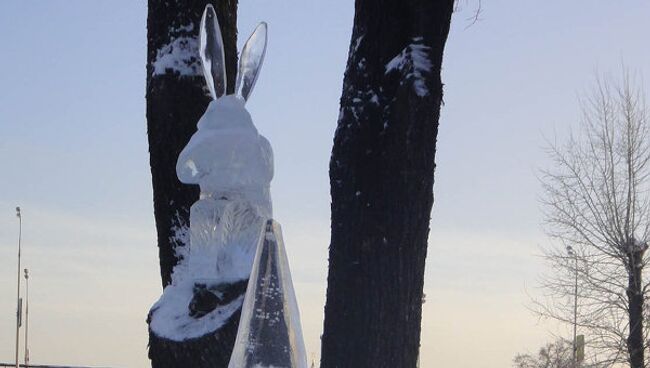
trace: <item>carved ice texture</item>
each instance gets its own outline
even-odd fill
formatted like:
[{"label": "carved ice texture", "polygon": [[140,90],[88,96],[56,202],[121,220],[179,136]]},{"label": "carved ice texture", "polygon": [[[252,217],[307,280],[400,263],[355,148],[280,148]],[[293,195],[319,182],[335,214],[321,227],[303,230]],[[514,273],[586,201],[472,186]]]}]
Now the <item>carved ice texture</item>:
[{"label": "carved ice texture", "polygon": [[213,99],[217,99],[225,94],[227,89],[227,80],[225,77],[225,60],[223,40],[216,13],[211,5],[205,9],[201,21],[199,40],[199,52],[201,57],[202,65],[207,86]]},{"label": "carved ice texture", "polygon": [[288,261],[279,224],[272,220],[268,220],[262,237],[258,246],[245,297],[236,341],[228,368],[308,368],[301,329],[299,312],[291,278]]},{"label": "carved ice texture", "polygon": [[[279,225],[272,221],[270,185],[273,175],[273,155],[269,141],[259,134],[245,106],[257,79],[265,54],[268,26],[261,22],[246,43],[242,51],[234,95],[226,95],[226,80],[223,43],[216,15],[212,6],[208,5],[201,20],[199,51],[207,85],[213,100],[197,124],[197,130],[179,156],[176,167],[177,175],[182,183],[200,185],[200,198],[190,209],[189,252],[185,252],[174,270],[172,284],[166,287],[161,298],[151,309],[150,329],[158,336],[177,341],[200,337],[217,330],[242,306],[240,325],[233,356],[230,363],[230,368],[307,368],[298,310]],[[217,305],[204,305],[197,297],[197,291],[213,293]],[[246,295],[237,287],[248,281]]]},{"label": "carved ice texture", "polygon": [[230,282],[247,278],[250,271],[259,235],[265,220],[272,217],[272,208],[270,196],[270,183],[273,176],[273,154],[269,141],[259,134],[245,106],[256,80],[265,54],[266,42],[266,24],[260,24],[244,46],[240,60],[237,91],[236,95],[225,95],[226,80],[223,43],[216,15],[212,6],[207,6],[201,21],[200,32],[200,53],[206,81],[213,99],[197,125],[198,129],[179,156],[176,169],[179,180],[187,184],[199,184],[201,193],[199,200],[190,209],[190,247],[188,265],[190,277],[195,280],[218,280],[222,282]]},{"label": "carved ice texture", "polygon": [[257,132],[241,98],[230,95],[211,102],[206,112],[198,123],[198,130],[178,157],[177,172],[179,178],[183,183],[200,184],[200,199],[190,209],[190,237],[189,270],[194,279],[219,279],[223,281],[233,281],[248,277],[260,230],[265,219],[273,217],[270,195],[270,184],[273,174],[273,157],[269,142]]},{"label": "carved ice texture", "polygon": [[267,24],[262,21],[256,28],[247,41],[242,50],[239,67],[236,85],[236,94],[247,100],[257,80],[260,68],[266,52],[267,36]]}]

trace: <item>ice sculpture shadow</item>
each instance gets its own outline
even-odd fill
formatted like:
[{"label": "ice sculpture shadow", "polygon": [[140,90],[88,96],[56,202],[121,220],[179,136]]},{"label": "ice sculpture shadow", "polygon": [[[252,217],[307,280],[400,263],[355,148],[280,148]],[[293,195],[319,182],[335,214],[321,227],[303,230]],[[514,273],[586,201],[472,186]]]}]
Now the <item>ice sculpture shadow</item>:
[{"label": "ice sculpture shadow", "polygon": [[307,363],[297,303],[293,287],[286,253],[279,223],[268,219],[257,250],[246,293],[237,337],[230,362],[229,368],[261,368],[265,367],[282,368],[307,368]]}]

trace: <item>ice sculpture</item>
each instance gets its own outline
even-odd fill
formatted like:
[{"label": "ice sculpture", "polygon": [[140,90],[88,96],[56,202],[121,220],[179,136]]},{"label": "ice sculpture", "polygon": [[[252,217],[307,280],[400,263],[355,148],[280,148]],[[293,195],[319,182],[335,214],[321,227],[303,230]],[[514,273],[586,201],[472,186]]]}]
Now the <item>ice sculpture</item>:
[{"label": "ice sculpture", "polygon": [[225,76],[225,52],[221,32],[216,13],[210,4],[210,8],[205,9],[201,20],[200,27],[199,52],[201,57],[202,66],[207,86],[214,101],[225,94],[227,89],[227,84]]},{"label": "ice sculpture", "polygon": [[210,284],[211,280],[218,280],[222,283],[246,279],[250,271],[260,231],[266,219],[273,217],[270,195],[270,182],[273,176],[273,154],[268,140],[259,134],[245,105],[255,83],[265,54],[266,42],[266,24],[261,22],[243,47],[235,95],[225,95],[227,86],[223,43],[216,14],[212,6],[208,4],[202,18],[200,30],[200,54],[207,85],[213,100],[197,124],[198,129],[179,156],[176,171],[181,182],[200,185],[200,199],[190,209],[190,247],[188,265],[190,277],[204,284]]},{"label": "ice sculpture", "polygon": [[234,95],[228,95],[223,42],[216,14],[212,6],[207,5],[201,21],[199,50],[206,82],[212,100],[197,125],[197,131],[179,155],[176,170],[179,181],[188,184],[199,184],[201,197],[190,208],[189,250],[175,267],[172,280],[150,312],[150,328],[156,337],[179,342],[208,336],[228,322],[241,306],[242,311],[235,349],[230,361],[229,368],[306,368],[306,360],[298,311],[279,225],[272,220],[270,185],[273,175],[273,153],[268,140],[259,134],[245,106],[255,84],[265,55],[268,27],[262,22],[246,42],[241,53]]},{"label": "ice sculpture", "polygon": [[268,220],[258,246],[245,297],[236,341],[228,368],[307,368],[307,363],[300,323],[300,319],[286,254],[279,224],[272,220]]}]

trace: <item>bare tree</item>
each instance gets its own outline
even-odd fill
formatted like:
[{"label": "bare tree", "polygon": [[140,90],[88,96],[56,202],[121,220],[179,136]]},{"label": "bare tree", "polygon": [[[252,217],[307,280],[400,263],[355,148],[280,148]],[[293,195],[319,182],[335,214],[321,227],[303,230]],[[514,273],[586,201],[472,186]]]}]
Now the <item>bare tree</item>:
[{"label": "bare tree", "polygon": [[[650,143],[648,133],[648,115],[642,89],[632,83],[627,72],[619,83],[603,78],[598,79],[591,94],[581,101],[582,115],[579,133],[571,135],[565,145],[550,144],[549,155],[555,165],[542,173],[543,199],[547,233],[556,240],[555,246],[544,251],[552,270],[542,283],[548,294],[548,301],[537,301],[538,311],[543,315],[577,325],[587,336],[587,342],[594,359],[604,364],[629,363],[632,368],[645,367],[646,331],[644,327],[644,308],[649,286],[642,278],[647,260],[646,251],[650,233],[650,164]],[[570,255],[564,250],[569,245],[574,251]]]},{"label": "bare tree", "polygon": [[572,356],[572,343],[564,339],[558,339],[557,341],[550,343],[539,349],[537,355],[525,354],[517,354],[513,360],[513,368],[567,368],[572,366],[573,359]]}]

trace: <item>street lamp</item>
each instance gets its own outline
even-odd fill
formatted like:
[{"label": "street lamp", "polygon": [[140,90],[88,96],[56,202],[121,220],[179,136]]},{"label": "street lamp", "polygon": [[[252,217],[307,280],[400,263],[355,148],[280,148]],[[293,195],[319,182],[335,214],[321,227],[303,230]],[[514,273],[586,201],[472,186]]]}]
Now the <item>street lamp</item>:
[{"label": "street lamp", "polygon": [[578,366],[577,361],[577,311],[578,289],[578,260],[577,255],[571,246],[567,246],[566,248],[569,256],[573,257],[575,261],[575,272],[574,295],[574,311],[573,334],[573,366],[576,367]]},{"label": "street lamp", "polygon": [[20,207],[16,207],[16,216],[18,217],[19,223],[18,251],[17,288],[17,302],[16,325],[16,332],[15,355],[15,367],[19,368],[19,331],[21,324],[22,301],[20,298],[20,272],[21,268],[20,264],[21,256],[21,245],[22,225],[22,221]]},{"label": "street lamp", "polygon": [[29,367],[29,360],[28,337],[28,299],[29,294],[28,291],[28,281],[29,277],[27,268],[25,268],[24,271],[25,285],[26,283],[25,292],[25,328],[24,343],[25,347],[24,362],[24,367]]}]

